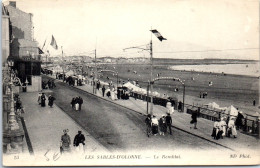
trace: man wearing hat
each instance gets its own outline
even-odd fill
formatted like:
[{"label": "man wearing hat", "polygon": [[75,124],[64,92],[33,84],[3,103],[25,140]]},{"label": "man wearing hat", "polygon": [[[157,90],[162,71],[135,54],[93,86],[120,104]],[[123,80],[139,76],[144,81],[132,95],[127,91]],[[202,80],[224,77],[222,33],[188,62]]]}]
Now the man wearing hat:
[{"label": "man wearing hat", "polygon": [[64,134],[64,135],[61,136],[61,145],[60,149],[61,153],[68,152],[70,152],[70,148],[71,140],[69,135],[67,134],[69,131],[70,130],[67,129],[63,130]]},{"label": "man wearing hat", "polygon": [[41,100],[41,107],[45,107],[45,102],[46,98],[44,93],[42,93]]},{"label": "man wearing hat", "polygon": [[242,111],[238,111],[238,113],[237,117],[235,121],[235,126],[236,124],[237,129],[241,129],[243,125],[242,119],[243,120],[244,119],[243,112]]},{"label": "man wearing hat", "polygon": [[147,136],[149,137],[151,133],[151,116],[152,115],[148,114],[146,120],[145,118],[145,122],[147,127]]},{"label": "man wearing hat", "polygon": [[172,116],[171,118],[170,113],[167,113],[167,114],[166,118],[165,116],[166,124],[167,125],[166,130],[167,133],[167,128],[168,126],[170,133],[171,136],[172,134],[172,128],[171,130],[172,122]]},{"label": "man wearing hat", "polygon": [[83,154],[84,150],[84,146],[82,145],[85,145],[84,140],[85,142],[85,138],[81,131],[78,131],[78,134],[75,136],[74,141],[74,146],[75,146],[77,151],[80,152],[82,152]]}]

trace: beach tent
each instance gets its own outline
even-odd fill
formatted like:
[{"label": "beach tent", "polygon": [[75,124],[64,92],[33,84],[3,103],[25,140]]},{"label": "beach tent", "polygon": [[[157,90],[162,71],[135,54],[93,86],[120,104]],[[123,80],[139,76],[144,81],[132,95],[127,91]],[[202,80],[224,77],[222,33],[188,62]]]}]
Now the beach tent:
[{"label": "beach tent", "polygon": [[79,79],[83,79],[83,76],[81,75],[77,75],[78,80]]},{"label": "beach tent", "polygon": [[71,70],[67,72],[64,74],[68,76],[73,76],[74,74],[75,73]]},{"label": "beach tent", "polygon": [[61,66],[58,65],[52,68],[53,72],[54,73],[60,72],[59,73],[63,72],[63,70]]},{"label": "beach tent", "polygon": [[104,86],[108,86],[110,85],[106,82],[100,81],[100,83],[103,87],[104,84]]},{"label": "beach tent", "polygon": [[148,92],[146,90],[138,87],[136,87],[132,89],[134,90],[132,91],[142,94],[146,94]]},{"label": "beach tent", "polygon": [[225,112],[225,113],[230,115],[233,116],[237,116],[238,115],[238,111],[235,107],[231,105],[231,106],[226,109]]},{"label": "beach tent", "polygon": [[129,82],[126,83],[122,86],[129,88],[127,89],[132,89],[136,87],[136,86]]},{"label": "beach tent", "polygon": [[156,91],[152,93],[153,96],[160,97],[160,93],[159,93]]},{"label": "beach tent", "polygon": [[218,104],[214,102],[210,103],[205,105],[212,109],[219,109],[220,108]]},{"label": "beach tent", "polygon": [[123,85],[123,87],[127,87],[130,91],[131,90],[135,92],[142,93],[145,91],[146,93],[146,90],[136,86],[129,82],[127,82],[127,83]]}]

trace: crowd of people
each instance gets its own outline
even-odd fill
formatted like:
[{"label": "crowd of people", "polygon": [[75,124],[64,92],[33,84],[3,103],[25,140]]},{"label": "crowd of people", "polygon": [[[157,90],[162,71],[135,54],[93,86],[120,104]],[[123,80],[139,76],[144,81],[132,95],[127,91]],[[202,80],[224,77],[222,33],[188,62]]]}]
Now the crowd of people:
[{"label": "crowd of people", "polygon": [[213,129],[211,136],[215,139],[217,140],[219,139],[223,139],[224,136],[229,137],[233,136],[235,139],[237,136],[237,132],[235,124],[235,117],[231,117],[229,121],[228,117],[227,119],[223,117],[220,119],[218,119],[214,122]]},{"label": "crowd of people", "polygon": [[81,108],[83,103],[83,99],[79,96],[77,97],[73,97],[71,101],[72,109],[76,110],[77,111],[81,111]]},{"label": "crowd of people", "polygon": [[52,89],[56,87],[54,80],[51,80],[51,79],[47,81],[42,81],[42,89]]},{"label": "crowd of people", "polygon": [[112,87],[107,86],[107,89],[105,85],[103,85],[101,89],[102,93],[102,96],[105,97],[105,95],[109,98],[111,98],[111,100],[116,100],[120,99],[124,100],[128,100],[130,96],[129,92],[125,89],[121,88],[123,87],[118,87],[116,90],[116,88],[112,86]]},{"label": "crowd of people", "polygon": [[234,116],[225,116],[220,118],[222,119],[218,119],[214,122],[213,129],[211,136],[215,139],[217,140],[219,139],[223,139],[223,137],[232,137],[237,138],[237,130],[242,129],[243,127],[243,119],[244,117],[242,113],[243,113],[242,111],[238,111],[238,115],[236,117]]},{"label": "crowd of people", "polygon": [[169,130],[169,134],[172,135],[172,128],[171,130],[172,122],[172,118],[169,112],[165,115],[161,115],[163,116],[158,120],[155,115],[151,116],[153,115],[148,114],[146,120],[145,118],[145,122],[147,127],[147,136],[153,135],[156,136],[158,134],[164,136],[167,132],[168,128]]},{"label": "crowd of people", "polygon": [[209,95],[208,94],[207,92],[200,92],[199,98],[205,98]]},{"label": "crowd of people", "polygon": [[[71,148],[71,142],[72,144],[70,136],[68,134],[69,130],[67,129],[63,130],[63,132],[64,134],[61,136],[60,151],[61,154],[66,153],[70,153],[72,151]],[[78,134],[75,135],[73,142],[73,146],[75,147],[75,151],[80,154],[84,154],[85,137],[82,133],[82,131],[78,131]]]}]

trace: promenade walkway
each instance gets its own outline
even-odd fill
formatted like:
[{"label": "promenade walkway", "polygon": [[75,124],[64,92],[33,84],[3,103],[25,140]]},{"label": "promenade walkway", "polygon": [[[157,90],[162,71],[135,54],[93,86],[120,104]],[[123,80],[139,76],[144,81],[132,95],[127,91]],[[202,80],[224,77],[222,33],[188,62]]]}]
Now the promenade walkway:
[{"label": "promenade walkway", "polygon": [[[91,137],[90,134],[83,129],[72,119],[58,107],[54,104],[53,108],[50,108],[46,102],[46,107],[41,107],[37,101],[38,97],[38,93],[34,93],[20,93],[21,101],[22,101],[25,113],[23,115],[28,132],[34,155],[38,157],[45,157],[50,153],[59,152],[60,148],[60,141],[63,134],[63,129],[69,129],[68,135],[69,133],[72,143],[72,151],[74,151],[73,142],[75,136],[80,129],[84,135],[86,139],[84,149],[85,147],[85,153],[105,152],[109,151]],[[50,90],[43,90],[47,95],[52,93]]]},{"label": "promenade walkway", "polygon": [[[198,123],[197,125],[198,129],[193,129],[193,125],[190,124],[191,119],[191,115],[186,113],[180,112],[179,112],[175,110],[174,114],[172,114],[173,122],[173,127],[176,128],[193,135],[198,136],[203,140],[205,140],[210,141],[219,145],[224,146],[236,151],[245,150],[253,150],[260,147],[259,140],[260,139],[255,138],[255,137],[240,133],[240,131],[238,131],[238,135],[236,139],[232,138],[224,137],[224,139],[216,140],[214,140],[211,136],[212,131],[214,122],[203,118],[198,118]],[[122,99],[112,101],[111,99],[106,96],[102,98],[107,100],[120,105],[136,111],[137,112],[143,114],[141,115],[146,115],[147,113],[146,111],[147,103],[146,101],[138,100],[133,99],[131,96],[129,100],[120,100]],[[161,116],[166,114],[166,108],[158,105],[154,105],[153,112],[155,116],[159,119]],[[93,94],[93,88],[94,87],[89,84],[85,84],[87,85],[79,86],[74,86],[80,89]],[[97,90],[96,96],[102,97],[102,93],[101,89]],[[55,80],[61,82],[63,81]]]}]

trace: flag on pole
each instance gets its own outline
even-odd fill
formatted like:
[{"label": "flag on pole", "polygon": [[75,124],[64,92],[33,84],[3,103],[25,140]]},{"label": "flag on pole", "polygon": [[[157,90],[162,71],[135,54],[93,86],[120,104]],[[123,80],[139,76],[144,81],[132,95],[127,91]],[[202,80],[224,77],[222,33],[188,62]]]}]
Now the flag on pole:
[{"label": "flag on pole", "polygon": [[38,47],[38,53],[40,54],[44,54],[44,52],[42,51],[43,50]]},{"label": "flag on pole", "polygon": [[56,41],[53,35],[52,34],[52,39],[50,44],[53,48],[57,50],[58,48]]},{"label": "flag on pole", "polygon": [[46,38],[42,47],[42,51],[44,47],[46,42]]},{"label": "flag on pole", "polygon": [[154,34],[160,41],[164,40],[168,40],[162,36],[155,28],[154,30],[150,30],[153,34],[154,32]]}]

